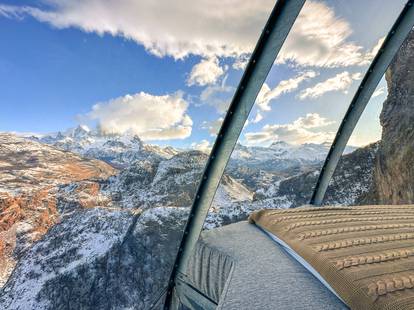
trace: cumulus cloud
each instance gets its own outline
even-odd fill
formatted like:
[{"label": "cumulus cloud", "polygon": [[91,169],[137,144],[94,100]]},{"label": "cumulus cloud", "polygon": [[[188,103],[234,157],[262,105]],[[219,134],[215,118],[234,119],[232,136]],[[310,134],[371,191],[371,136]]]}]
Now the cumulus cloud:
[{"label": "cumulus cloud", "polygon": [[334,123],[333,121],[328,121],[326,118],[322,117],[317,113],[309,113],[304,117],[300,117],[296,120],[293,122],[293,126],[297,128],[303,128],[307,129],[314,128],[319,128],[324,127],[330,125]]},{"label": "cumulus cloud", "polygon": [[[191,55],[198,55],[204,58],[217,57],[233,57],[235,61],[234,67],[243,68],[274,5],[274,0],[249,1],[231,0],[201,0],[197,1],[185,0],[171,1],[135,0],[43,0],[41,8],[26,6],[0,5],[0,15],[12,18],[19,18],[29,15],[42,22],[48,23],[57,28],[75,27],[83,31],[124,37],[144,46],[151,53],[158,56],[171,56],[178,59]],[[348,22],[335,14],[334,10],[322,2],[307,1],[296,22],[281,52],[278,62],[292,61],[299,65],[332,67],[367,64],[363,47],[349,40],[352,30]]]},{"label": "cumulus cloud", "polygon": [[4,15],[30,15],[42,22],[46,22],[58,28],[75,27],[87,32],[120,36],[133,40],[142,45],[151,53],[158,56],[171,56],[177,59],[182,58],[191,54],[206,57],[234,57],[251,52],[263,26],[274,4],[272,0],[258,1],[220,0],[201,0],[197,1],[185,0],[171,1],[135,0],[44,0],[48,7],[43,9],[33,7],[4,5],[0,9]]},{"label": "cumulus cloud", "polygon": [[361,46],[348,40],[352,33],[352,29],[349,23],[345,20],[336,16],[334,10],[322,2],[311,1],[307,1],[292,29],[283,47],[277,60],[278,63],[284,63],[290,61],[294,62],[299,65],[325,67],[336,67],[356,65],[365,65],[369,63]]},{"label": "cumulus cloud", "polygon": [[311,78],[317,76],[317,73],[313,71],[308,71],[303,73],[302,73],[293,78],[286,80],[282,80],[275,88],[271,89],[266,82],[264,83],[257,97],[256,102],[258,108],[262,111],[270,111],[271,109],[270,104],[269,106],[270,101],[277,98],[283,94],[291,92],[297,89],[302,82]]},{"label": "cumulus cloud", "polygon": [[365,57],[367,61],[371,61],[376,55],[381,47],[385,39],[385,37],[383,37],[379,39],[376,44],[372,49],[370,52],[366,53]]},{"label": "cumulus cloud", "polygon": [[215,108],[219,114],[224,114],[230,104],[231,98],[235,90],[235,88],[231,86],[226,86],[226,79],[225,77],[221,85],[208,86],[204,88],[200,95],[200,100],[202,104],[206,104],[211,106]]},{"label": "cumulus cloud", "polygon": [[205,140],[202,140],[198,143],[193,143],[191,144],[191,148],[208,154],[211,150],[212,146],[209,141],[204,139]]},{"label": "cumulus cloud", "polygon": [[375,91],[372,96],[372,98],[378,97],[379,96],[385,93],[385,87],[383,87],[385,86],[381,87],[375,90]]},{"label": "cumulus cloud", "polygon": [[353,81],[361,79],[362,77],[361,73],[356,73],[352,74],[346,71],[341,73],[340,73],[335,76],[324,81],[319,83],[312,87],[304,89],[299,95],[299,99],[303,100],[309,98],[314,99],[319,97],[328,92],[337,91],[342,91],[346,94]]},{"label": "cumulus cloud", "polygon": [[257,123],[261,121],[262,119],[263,121],[263,116],[259,110],[254,118],[255,119],[250,120],[253,122],[251,123]]},{"label": "cumulus cloud", "polygon": [[260,132],[245,133],[245,138],[248,144],[255,145],[267,143],[271,143],[277,141],[283,141],[294,144],[313,143],[321,143],[332,140],[335,133],[330,131],[325,131],[321,129],[334,123],[316,113],[310,113],[305,116],[299,118],[292,123],[284,124],[265,125]]},{"label": "cumulus cloud", "polygon": [[196,85],[203,86],[213,84],[215,84],[218,80],[224,73],[223,69],[220,65],[217,57],[211,57],[207,59],[204,59],[193,67],[188,78],[187,83],[189,86]]},{"label": "cumulus cloud", "polygon": [[233,69],[240,70],[244,70],[246,67],[248,63],[249,59],[249,55],[247,54],[243,54],[239,56],[238,56],[232,65]]},{"label": "cumulus cloud", "polygon": [[224,119],[225,118],[221,117],[219,119],[212,121],[204,121],[202,124],[202,129],[204,129],[208,130],[211,136],[215,136],[217,135],[222,123]]},{"label": "cumulus cloud", "polygon": [[144,140],[156,140],[183,139],[191,135],[192,127],[193,122],[187,112],[188,103],[183,99],[182,91],[170,95],[156,96],[142,92],[131,95],[127,95],[94,105],[91,111],[85,115],[81,116],[82,120],[96,121],[101,131],[105,133],[120,133],[131,132],[136,134]]}]

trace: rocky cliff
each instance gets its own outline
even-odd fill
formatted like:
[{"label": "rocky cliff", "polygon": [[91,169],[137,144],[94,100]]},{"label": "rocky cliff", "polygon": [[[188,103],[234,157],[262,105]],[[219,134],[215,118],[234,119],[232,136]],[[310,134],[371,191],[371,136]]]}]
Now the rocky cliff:
[{"label": "rocky cliff", "polygon": [[[20,144],[9,149],[14,152],[18,149],[26,149],[28,155],[39,154],[34,166],[21,166],[22,178],[16,186],[20,188],[27,178],[22,176],[29,176],[43,167],[44,173],[36,175],[37,181],[26,186],[32,191],[37,183],[41,190],[50,181],[56,190],[48,196],[54,201],[53,219],[34,244],[30,242],[17,257],[17,247],[9,253],[15,260],[9,271],[17,264],[10,278],[0,292],[0,308],[13,309],[146,309],[165,287],[187,215],[207,157],[204,153],[196,151],[182,152],[168,159],[157,156],[147,156],[145,160],[137,160],[115,175],[106,174],[102,167],[108,167],[109,171],[116,171],[101,161],[85,159],[69,152],[63,152],[46,145],[8,135],[4,137],[2,147],[15,142]],[[206,224],[208,228],[216,227],[228,221],[233,221],[240,213],[237,207],[227,211],[227,206],[235,206],[239,203],[252,201],[253,193],[235,179],[224,175]],[[87,179],[66,178],[65,170],[54,171],[53,167],[65,167],[67,159],[74,165],[81,165]],[[19,156],[4,152],[2,167],[7,175],[15,175],[11,158]],[[101,179],[93,179],[91,171],[94,167],[102,169]],[[20,165],[31,161],[21,155],[19,161]],[[24,223],[36,218],[36,214],[30,214]],[[24,210],[38,206],[26,204]],[[21,234],[22,228],[14,234]]]},{"label": "rocky cliff", "polygon": [[[378,152],[378,142],[358,149],[351,153],[343,155],[340,160],[337,168],[329,184],[324,201],[324,205],[337,205],[335,204],[350,205],[361,204],[372,187],[374,166],[377,150]],[[320,172],[321,162],[318,167],[314,170],[289,177],[276,183],[273,187],[269,187],[266,192],[257,192],[255,204],[263,207],[293,208],[309,203]]]},{"label": "rocky cliff", "polygon": [[58,201],[61,193],[62,186],[75,183],[79,186],[74,193],[77,203],[85,207],[93,206],[104,202],[98,194],[101,181],[116,173],[112,167],[98,160],[84,159],[74,154],[58,150],[43,144],[7,134],[0,134],[0,270],[0,287],[4,283],[13,269],[16,262],[25,253],[32,243],[42,238],[49,228],[59,221]]},{"label": "rocky cliff", "polygon": [[374,188],[371,202],[376,202],[380,204],[391,204],[414,203],[414,83],[414,31],[412,31],[408,38],[400,49],[392,63],[386,74],[386,79],[388,87],[388,96],[384,104],[380,119],[383,131],[375,166],[374,181],[375,186]]}]

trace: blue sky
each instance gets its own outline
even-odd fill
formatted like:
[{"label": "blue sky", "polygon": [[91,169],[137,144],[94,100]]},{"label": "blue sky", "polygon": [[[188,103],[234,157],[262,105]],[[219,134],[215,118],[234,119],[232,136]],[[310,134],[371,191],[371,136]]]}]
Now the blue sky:
[{"label": "blue sky", "polygon": [[[84,123],[92,127],[98,124],[106,132],[133,131],[149,142],[179,146],[207,147],[214,139],[214,133],[242,74],[243,65],[253,47],[273,5],[273,1],[247,2],[232,0],[224,4],[217,0],[180,1],[164,4],[160,1],[142,0],[108,1],[74,0],[14,1],[0,0],[0,131],[35,132],[40,133],[55,132]],[[378,45],[402,7],[404,1],[308,1],[301,14],[269,76],[241,137],[242,143],[265,145],[277,140],[297,143],[329,141],[338,126],[344,112]],[[360,145],[377,140],[380,134],[378,115],[387,91],[383,81],[363,117],[364,126],[359,126],[351,142]]]}]

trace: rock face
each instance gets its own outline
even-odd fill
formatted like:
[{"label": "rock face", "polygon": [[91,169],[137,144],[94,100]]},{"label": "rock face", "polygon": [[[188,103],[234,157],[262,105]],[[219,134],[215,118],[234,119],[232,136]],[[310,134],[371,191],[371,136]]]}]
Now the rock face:
[{"label": "rock face", "polygon": [[395,204],[414,203],[414,108],[414,31],[412,31],[408,38],[400,49],[392,64],[386,73],[386,77],[388,88],[388,96],[384,104],[380,119],[383,130],[375,170],[375,186],[371,201],[383,204]]},{"label": "rock face", "polygon": [[[378,148],[378,143],[374,143],[363,148],[358,149],[348,154],[342,156],[338,164],[338,166],[329,184],[323,204],[330,205],[340,204],[345,205],[350,205],[361,204],[363,200],[370,190],[373,182],[373,174],[376,155]],[[269,198],[255,203],[262,205],[267,203],[274,207],[285,208],[297,207],[309,203],[319,175],[320,165],[316,170],[304,173],[282,180],[273,188],[271,193],[262,193]]]},{"label": "rock face", "polygon": [[378,151],[378,141],[365,147],[360,148],[349,154],[342,156],[338,166],[328,187],[324,201],[324,205],[333,205],[337,204],[348,205],[358,205],[365,204],[366,197],[369,193],[372,187],[375,162]]},{"label": "rock face", "polygon": [[102,208],[80,210],[64,216],[61,223],[50,229],[46,237],[35,244],[17,266],[11,279],[0,296],[0,305],[6,309],[148,309],[152,302],[165,288],[187,213],[184,209],[151,209],[140,215],[128,210],[110,210]]},{"label": "rock face", "polygon": [[[204,167],[207,160],[207,155],[199,151],[187,151],[178,154],[169,159],[162,160],[150,159],[135,162],[121,172],[118,176],[111,178],[109,184],[104,190],[110,192],[114,196],[113,200],[121,202],[125,207],[134,206],[138,206],[142,209],[147,209],[155,207],[187,207],[191,206]],[[253,193],[251,192],[241,184],[227,175],[225,175],[220,185],[227,194],[231,202],[235,201],[252,200]]]},{"label": "rock face", "polygon": [[0,268],[0,286],[6,281],[16,262],[25,252],[32,243],[40,239],[59,219],[58,200],[62,186],[76,182],[83,188],[76,193],[84,198],[78,197],[77,202],[86,206],[97,203],[92,201],[98,197],[95,192],[99,191],[100,181],[116,173],[114,168],[98,160],[84,159],[74,154],[61,151],[37,142],[6,134],[0,134]]},{"label": "rock face", "polygon": [[[206,154],[196,151],[180,152],[168,159],[157,156],[147,156],[145,160],[137,160],[116,175],[103,174],[99,180],[89,179],[64,182],[56,182],[53,198],[55,220],[50,223],[34,245],[30,242],[20,251],[23,246],[16,246],[10,255],[19,262],[0,294],[0,308],[15,309],[147,309],[165,287],[193,197],[207,158]],[[233,220],[239,215],[238,203],[252,201],[253,193],[240,183],[225,174],[218,190],[216,198],[206,224],[208,229]],[[19,149],[31,147],[34,153],[40,152],[52,160],[51,152],[56,152],[62,160],[58,165],[64,165],[64,158],[70,158],[72,163],[90,163],[91,167],[103,165],[112,171],[116,170],[100,161],[84,159],[70,152],[63,152],[39,143],[10,136],[7,141],[19,140]],[[31,225],[12,232],[17,236],[26,236],[25,231],[31,231]],[[60,178],[57,174],[51,174],[49,179]],[[1,164],[11,166],[6,158]],[[25,174],[30,174],[30,167],[25,167]],[[226,206],[234,206],[230,211]],[[41,164],[45,159],[39,158]],[[35,216],[31,214],[28,220]]]}]

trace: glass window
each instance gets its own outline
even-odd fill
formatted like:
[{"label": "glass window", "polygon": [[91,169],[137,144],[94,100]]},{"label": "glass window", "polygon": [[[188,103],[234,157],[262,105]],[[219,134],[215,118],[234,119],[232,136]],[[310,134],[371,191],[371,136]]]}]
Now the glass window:
[{"label": "glass window", "polygon": [[[193,200],[212,146],[244,69],[274,4],[275,0],[257,1],[178,1],[127,0],[122,2],[97,0],[69,1],[3,1],[0,6],[0,182],[0,308],[63,308],[70,304],[74,309],[86,306],[147,309],[163,296]],[[315,0],[306,2],[267,78],[245,125],[217,191],[205,225],[209,229],[245,219],[250,211],[262,208],[292,208],[308,203],[320,169],[339,124],[358,85],[382,41],[404,5],[404,0],[334,1]],[[408,107],[412,96],[409,83],[410,71],[400,69],[388,82],[388,98],[393,98],[381,114],[381,124],[365,122],[350,142],[350,151],[377,140],[382,125],[382,139],[373,149],[378,153],[365,165],[373,167],[371,181],[382,194],[363,201],[394,202],[411,201],[410,183],[412,160],[410,149],[398,145],[409,145],[411,136],[399,126],[412,124]],[[379,115],[379,100],[386,95],[380,89],[366,113]],[[334,199],[328,192],[327,201],[344,201],[344,195]],[[398,172],[397,181],[389,181]]]},{"label": "glass window", "polygon": [[0,298],[0,308],[42,308],[45,302],[53,309],[67,306],[67,301],[49,296],[68,296],[67,289],[72,292],[70,303],[76,309],[93,303],[95,307],[132,308],[146,309],[160,296],[167,285],[185,223],[218,127],[236,88],[246,62],[274,5],[274,1],[238,3],[236,11],[233,2],[213,1],[179,3],[172,1],[130,0],[119,3],[104,1],[0,1],[0,146],[0,288],[7,284],[7,295]]},{"label": "glass window", "polygon": [[413,104],[412,69],[414,36],[412,32],[399,51],[370,100],[357,125],[348,143],[346,152],[341,159],[328,188],[324,204],[343,204],[347,205],[360,204],[408,204],[414,201],[412,189],[413,183],[412,158],[413,142],[413,114],[414,108]]},{"label": "glass window", "polygon": [[[288,208],[297,207],[309,203],[323,163],[342,119],[372,59],[402,8],[405,2],[369,1],[363,3],[359,1],[308,1],[303,8],[284,44],[280,53],[261,90],[233,153],[215,198],[206,223],[206,228],[232,223],[246,218],[252,210],[264,208]],[[369,129],[365,135],[372,135]]]}]

